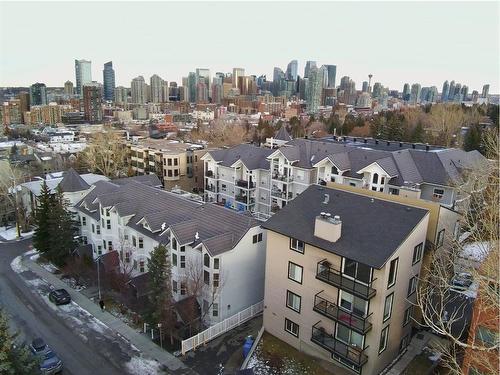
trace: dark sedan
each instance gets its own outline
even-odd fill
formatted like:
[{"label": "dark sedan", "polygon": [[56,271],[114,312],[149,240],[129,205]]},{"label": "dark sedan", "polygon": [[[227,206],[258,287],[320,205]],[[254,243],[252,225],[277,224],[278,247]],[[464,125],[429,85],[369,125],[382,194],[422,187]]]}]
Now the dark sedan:
[{"label": "dark sedan", "polygon": [[54,290],[49,293],[49,300],[57,305],[68,304],[71,302],[71,297],[68,292],[64,289],[56,289],[58,290]]}]

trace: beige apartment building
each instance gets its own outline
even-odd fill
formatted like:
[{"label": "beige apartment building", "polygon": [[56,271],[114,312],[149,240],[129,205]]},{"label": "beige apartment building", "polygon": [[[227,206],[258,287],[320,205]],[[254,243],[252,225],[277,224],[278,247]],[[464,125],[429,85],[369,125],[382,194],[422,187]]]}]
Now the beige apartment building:
[{"label": "beige apartment building", "polygon": [[203,188],[203,163],[201,158],[207,151],[202,146],[163,139],[158,140],[154,139],[145,139],[137,142],[128,144],[129,152],[129,164],[133,172],[137,174],[156,174],[162,182],[165,189],[170,190],[175,187],[188,191],[198,191]]},{"label": "beige apartment building", "polygon": [[395,359],[408,344],[411,336],[412,303],[416,296],[417,280],[421,267],[429,220],[429,210],[394,202],[320,186],[311,186],[262,225],[267,231],[266,276],[265,282],[264,327],[268,332],[300,350],[344,368],[344,372],[373,375],[378,374]]}]

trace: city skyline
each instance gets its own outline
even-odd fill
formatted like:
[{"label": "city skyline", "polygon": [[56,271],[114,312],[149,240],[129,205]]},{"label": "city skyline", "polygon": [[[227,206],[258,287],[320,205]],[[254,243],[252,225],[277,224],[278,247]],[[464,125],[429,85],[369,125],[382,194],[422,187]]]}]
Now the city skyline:
[{"label": "city skyline", "polygon": [[[95,24],[105,25],[105,15],[114,12],[124,24],[132,22],[141,8],[138,3],[29,3],[30,12],[23,13],[26,27],[17,29],[14,15],[24,11],[28,3],[1,3],[0,47],[2,55],[11,57],[0,62],[0,86],[28,86],[36,82],[42,82],[49,86],[62,87],[68,79],[75,84],[74,59],[92,60],[92,78],[102,83],[103,64],[112,60],[116,76],[116,86],[130,87],[131,80],[140,75],[148,79],[155,74],[168,81],[182,82],[182,78],[198,68],[209,68],[213,77],[217,71],[232,72],[235,67],[242,67],[247,75],[265,75],[271,81],[274,66],[285,70],[291,60],[298,60],[298,74],[303,77],[306,60],[316,61],[318,66],[331,64],[337,66],[337,86],[341,76],[350,76],[359,90],[369,74],[373,74],[372,85],[379,81],[386,87],[401,91],[405,83],[441,87],[445,80],[460,82],[473,90],[480,90],[484,84],[490,84],[490,93],[499,93],[498,65],[498,3],[492,3],[414,3],[285,3],[266,3],[266,15],[256,15],[272,25],[278,15],[285,20],[300,16],[303,20],[290,37],[285,30],[281,39],[275,35],[270,36],[268,28],[259,27],[238,29],[237,24],[214,22],[214,17],[224,18],[236,14],[255,15],[255,4],[239,3],[226,7],[227,3],[150,3],[143,22],[138,22],[140,30],[128,29],[126,38],[113,38],[113,43],[103,36],[101,28],[90,29],[73,27],[75,8],[82,19],[93,19]],[[65,48],[51,48],[48,55],[45,43],[32,43],[28,49],[20,40],[31,40],[40,15],[44,15],[46,43],[63,44]],[[439,30],[448,30],[449,38],[438,38],[433,34],[426,35],[422,27],[412,28],[408,21],[408,13],[415,19],[433,25]],[[205,41],[197,26],[204,21],[213,38]],[[153,21],[167,14],[174,15],[158,24]],[[159,44],[157,38],[165,33],[164,43]],[[31,56],[43,56],[42,64]],[[183,32],[164,32],[165,27]],[[466,28],[462,23],[464,17],[470,21]],[[12,38],[9,30],[16,30],[16,38]],[[75,35],[60,32],[73,29]],[[186,12],[195,6],[197,12]],[[284,48],[276,48],[281,43]]]}]

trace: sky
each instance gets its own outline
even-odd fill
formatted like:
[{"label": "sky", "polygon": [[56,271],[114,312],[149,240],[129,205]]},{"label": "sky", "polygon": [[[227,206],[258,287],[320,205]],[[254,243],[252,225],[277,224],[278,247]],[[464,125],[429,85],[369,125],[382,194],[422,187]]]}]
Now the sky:
[{"label": "sky", "polygon": [[159,74],[164,80],[181,82],[181,78],[197,68],[210,68],[212,77],[216,71],[231,72],[233,67],[243,67],[248,75],[266,74],[269,80],[276,65],[284,70],[291,59],[298,59],[299,75],[303,75],[306,60],[314,60],[321,64],[337,64],[337,85],[343,75],[351,76],[359,89],[369,73],[373,74],[372,82],[380,82],[386,87],[401,90],[405,82],[437,87],[440,92],[444,80],[454,80],[480,92],[483,84],[490,83],[490,93],[499,93],[499,2],[273,2],[79,2],[1,2],[0,7],[0,86],[26,86],[40,81],[49,86],[61,86],[68,80],[75,81],[74,59],[92,60],[92,78],[102,83],[102,69],[105,62],[112,61],[116,74],[116,84],[130,87],[131,79],[142,74],[147,81],[152,74]]}]

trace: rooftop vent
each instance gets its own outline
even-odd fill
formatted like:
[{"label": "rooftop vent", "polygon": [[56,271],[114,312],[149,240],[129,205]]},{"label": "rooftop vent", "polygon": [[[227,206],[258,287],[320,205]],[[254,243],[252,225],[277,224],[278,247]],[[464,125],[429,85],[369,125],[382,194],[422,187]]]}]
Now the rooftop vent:
[{"label": "rooftop vent", "polygon": [[414,144],[412,144],[412,149],[415,149],[416,147],[416,145]]},{"label": "rooftop vent", "polygon": [[328,204],[329,202],[329,194],[324,194],[324,199],[323,204]]},{"label": "rooftop vent", "polygon": [[322,212],[316,217],[315,222],[314,235],[319,238],[332,242],[338,241],[341,236],[341,227],[342,223],[340,219],[340,216],[336,215],[332,218],[330,213]]},{"label": "rooftop vent", "polygon": [[387,142],[387,146],[390,146],[390,142],[388,140]]},{"label": "rooftop vent", "polygon": [[426,145],[426,151],[429,151],[430,150],[430,146],[428,145]]},{"label": "rooftop vent", "polygon": [[399,147],[403,147],[403,143],[401,142],[399,142]]},{"label": "rooftop vent", "polygon": [[366,139],[363,140],[366,145],[368,141],[367,139]]}]

